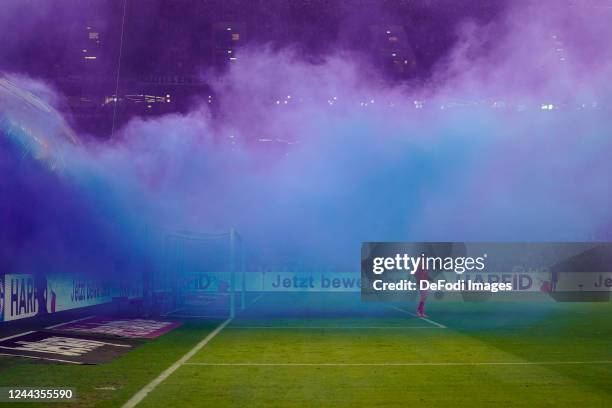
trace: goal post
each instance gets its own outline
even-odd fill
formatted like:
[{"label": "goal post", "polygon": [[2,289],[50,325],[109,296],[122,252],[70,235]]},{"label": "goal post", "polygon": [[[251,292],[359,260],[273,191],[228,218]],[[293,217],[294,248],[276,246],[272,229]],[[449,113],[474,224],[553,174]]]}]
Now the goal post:
[{"label": "goal post", "polygon": [[155,288],[157,292],[167,294],[158,298],[170,298],[171,307],[167,304],[157,308],[163,310],[163,315],[172,316],[221,318],[234,317],[238,308],[243,309],[245,305],[245,278],[244,274],[245,258],[245,246],[243,237],[232,227],[229,231],[215,234],[189,231],[165,232],[162,266],[155,280]]},{"label": "goal post", "polygon": [[[232,227],[230,230],[230,265],[231,283],[230,306],[230,317],[234,318],[235,316],[238,302],[241,310],[245,310],[246,300],[246,271],[245,267],[246,257],[246,250],[244,240],[240,234]],[[237,292],[239,292],[239,299]]]}]

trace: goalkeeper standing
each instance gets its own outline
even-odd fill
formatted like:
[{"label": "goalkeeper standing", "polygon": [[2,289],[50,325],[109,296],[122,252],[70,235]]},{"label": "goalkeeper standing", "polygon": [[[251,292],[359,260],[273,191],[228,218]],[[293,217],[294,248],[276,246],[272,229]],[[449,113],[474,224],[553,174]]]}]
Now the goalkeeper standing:
[{"label": "goalkeeper standing", "polygon": [[425,318],[429,316],[425,312],[425,302],[427,298],[428,294],[428,289],[420,289],[421,281],[425,280],[429,280],[429,275],[426,269],[419,268],[415,273],[416,282],[419,289],[419,303],[416,312],[417,317],[421,317]]}]

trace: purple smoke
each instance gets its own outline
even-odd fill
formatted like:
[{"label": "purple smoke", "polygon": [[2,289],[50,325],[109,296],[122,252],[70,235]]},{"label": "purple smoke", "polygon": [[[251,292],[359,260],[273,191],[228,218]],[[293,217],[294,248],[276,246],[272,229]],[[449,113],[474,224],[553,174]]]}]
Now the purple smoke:
[{"label": "purple smoke", "polygon": [[[254,45],[240,51],[239,61],[212,83],[216,95],[222,95],[213,116],[204,96],[188,113],[132,119],[107,143],[80,134],[82,144],[62,143],[56,134],[46,135],[62,147],[63,169],[49,172],[41,162],[22,160],[14,142],[2,143],[4,190],[1,196],[3,220],[0,242],[10,269],[21,269],[26,259],[43,257],[49,265],[76,253],[83,265],[113,263],[115,259],[129,259],[120,265],[154,259],[156,249],[148,246],[143,231],[156,229],[210,231],[238,229],[265,263],[288,259],[345,270],[357,268],[360,241],[487,240],[535,241],[600,240],[610,239],[611,174],[610,59],[612,49],[606,39],[612,36],[605,14],[590,7],[555,8],[520,5],[508,10],[503,19],[488,24],[464,23],[455,46],[440,62],[430,81],[397,85],[388,82],[352,51],[330,52],[317,62],[305,61],[297,51]],[[22,87],[36,88],[32,92],[56,107],[62,97],[41,83],[21,78]],[[44,127],[61,119],[32,115],[21,120]],[[13,117],[5,112],[4,123]]]}]

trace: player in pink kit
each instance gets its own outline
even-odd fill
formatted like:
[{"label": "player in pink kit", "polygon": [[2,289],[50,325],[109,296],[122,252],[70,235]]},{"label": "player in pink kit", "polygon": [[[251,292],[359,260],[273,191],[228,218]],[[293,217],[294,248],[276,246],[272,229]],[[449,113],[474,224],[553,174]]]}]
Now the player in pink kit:
[{"label": "player in pink kit", "polygon": [[428,294],[428,290],[420,290],[420,282],[423,280],[428,280],[429,278],[428,272],[426,270],[419,268],[415,273],[416,282],[419,289],[419,303],[416,312],[417,317],[421,317],[425,318],[429,316],[426,315],[424,310],[425,306],[425,302],[427,298]]}]

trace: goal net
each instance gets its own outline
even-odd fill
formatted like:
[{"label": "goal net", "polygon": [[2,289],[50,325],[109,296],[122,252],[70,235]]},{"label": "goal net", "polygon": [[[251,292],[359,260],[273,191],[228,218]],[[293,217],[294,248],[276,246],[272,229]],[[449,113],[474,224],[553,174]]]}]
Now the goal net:
[{"label": "goal net", "polygon": [[243,239],[234,229],[224,233],[211,234],[187,231],[167,233],[164,238],[162,268],[153,281],[155,301],[162,315],[177,317],[212,318],[234,317],[237,309],[244,306],[244,257],[245,249]]}]

